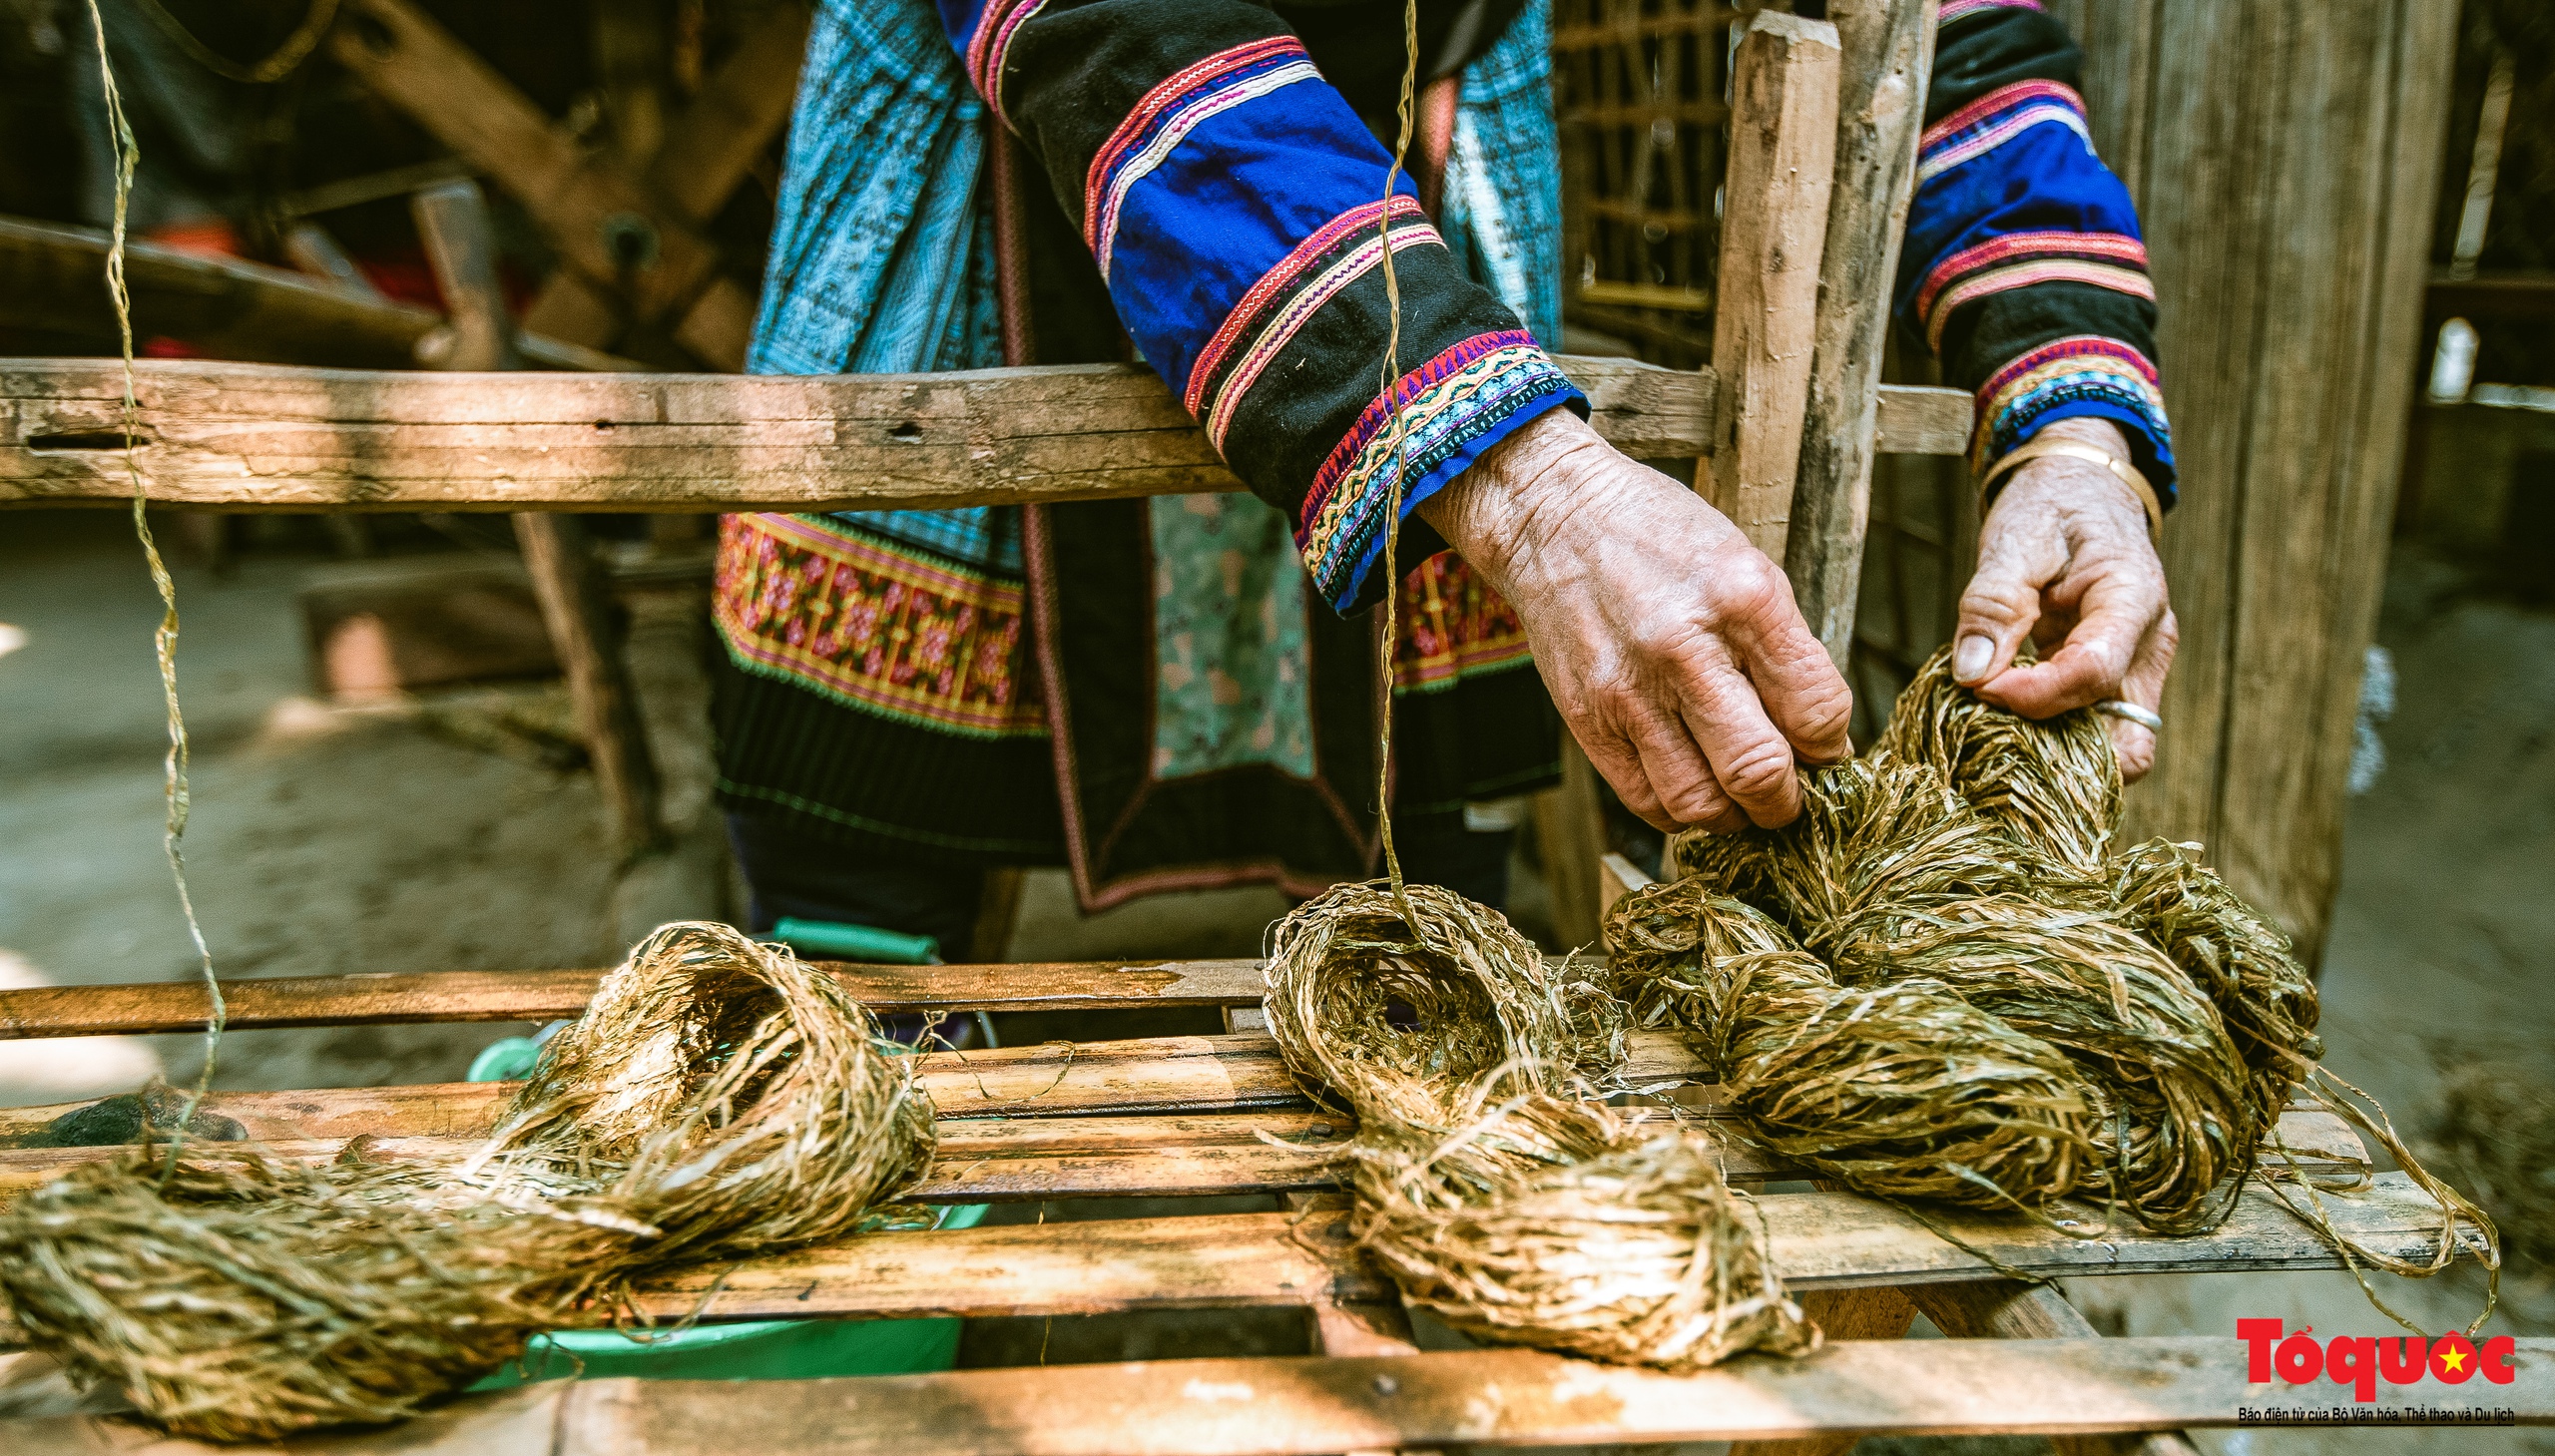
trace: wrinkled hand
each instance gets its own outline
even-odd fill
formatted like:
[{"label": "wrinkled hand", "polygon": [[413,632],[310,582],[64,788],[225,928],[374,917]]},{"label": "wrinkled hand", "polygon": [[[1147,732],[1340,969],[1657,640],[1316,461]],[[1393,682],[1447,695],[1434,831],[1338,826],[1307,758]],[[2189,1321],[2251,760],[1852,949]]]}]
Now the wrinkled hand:
[{"label": "wrinkled hand", "polygon": [[[1953,676],[1988,701],[2036,719],[2116,698],[2157,712],[2179,639],[2163,569],[2149,536],[2142,506],[2129,487],[2100,465],[2061,456],[2030,461],[2016,470],[1982,524],[1979,567],[1960,601]],[[2126,781],[2136,781],[2154,766],[2156,735],[2142,725],[2106,718]],[[2070,418],[2046,426],[2046,434],[2090,442],[2128,459],[2127,441],[2109,421]],[[2013,665],[2028,634],[2042,659],[2029,667]]]},{"label": "wrinkled hand", "polygon": [[1802,621],[1783,572],[1692,490],[1622,455],[1569,411],[1553,410],[1520,429],[1418,510],[1515,607],[1524,623],[1539,670],[1572,732],[1630,808],[1658,828],[1699,827],[1719,831],[1788,822],[1801,806],[1794,757],[1826,763],[1849,755],[1850,691]]}]

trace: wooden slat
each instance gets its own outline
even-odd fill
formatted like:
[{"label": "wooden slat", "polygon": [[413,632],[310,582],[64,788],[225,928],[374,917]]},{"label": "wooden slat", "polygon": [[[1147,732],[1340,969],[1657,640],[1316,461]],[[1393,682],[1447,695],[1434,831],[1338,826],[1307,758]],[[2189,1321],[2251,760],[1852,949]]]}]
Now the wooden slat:
[{"label": "wooden slat", "polygon": [[[1258,960],[911,966],[825,964],[857,1002],[880,1014],[942,1010],[1080,1010],[1259,1004],[1266,990]],[[444,1022],[543,1021],[580,1014],[604,972],[595,968],[528,971],[468,971],[225,980],[228,1025],[234,1029]],[[201,1030],[209,1007],[200,983],[167,983],[0,989],[0,1040]]]},{"label": "wooden slat", "polygon": [[[906,1195],[915,1202],[941,1204],[1117,1197],[1184,1197],[1318,1192],[1334,1188],[1352,1120],[1328,1113],[1275,1109],[1233,1114],[946,1119],[939,1123],[939,1152],[932,1170]],[[114,1157],[117,1147],[64,1149],[0,1148],[0,1203],[79,1164]],[[451,1161],[476,1148],[476,1136],[373,1136],[366,1156],[388,1160]],[[1733,1136],[1723,1144],[1723,1167],[1730,1179],[1743,1184],[1808,1177],[1807,1172]],[[321,1137],[270,1136],[256,1151],[278,1160],[323,1163],[335,1159],[352,1139],[341,1134]],[[2346,1131],[2331,1156],[2300,1160],[2302,1167],[2319,1174],[2367,1167]],[[2320,1114],[2293,1110],[2284,1128],[2294,1139]],[[216,1157],[248,1145],[206,1144],[202,1153]],[[481,1121],[494,1111],[493,1099],[472,1102]],[[1672,1116],[1667,1110],[1636,1111],[1635,1116]]]},{"label": "wooden slat", "polygon": [[[961,1204],[1108,1197],[1183,1197],[1270,1194],[1330,1189],[1352,1124],[1346,1118],[1310,1112],[1276,1110],[1246,1114],[945,1121],[940,1125],[938,1154],[932,1168],[905,1196],[922,1204]],[[0,1150],[0,1204],[81,1164],[118,1157],[120,1147]],[[474,1137],[375,1137],[365,1144],[365,1156],[384,1162],[457,1162],[481,1145]],[[321,1164],[338,1158],[351,1138],[290,1138],[253,1146],[259,1155],[283,1162]],[[199,1156],[216,1159],[253,1148],[249,1144],[201,1144]],[[1734,1146],[1734,1177],[1763,1161]]]},{"label": "wooden slat", "polygon": [[[1347,1302],[1382,1297],[1351,1255],[1346,1212],[1319,1212],[1117,1220],[872,1235],[790,1254],[669,1275],[640,1293],[641,1307],[673,1317],[693,1311],[714,1280],[726,1277],[708,1311],[717,1318],[837,1315],[1032,1314],[1228,1304],[1301,1304],[1324,1298]],[[2257,1188],[2222,1230],[2175,1240],[2125,1231],[2099,1243],[2069,1237],[2021,1219],[1940,1209],[1929,1215],[1966,1243],[2027,1273],[2059,1278],[2129,1273],[2335,1269],[2341,1261],[2313,1231]],[[1996,1271],[1976,1256],[1948,1242],[1907,1213],[1852,1195],[1814,1192],[1761,1197],[1774,1260],[1788,1287],[1798,1290],[1977,1280]],[[2409,1257],[2425,1254],[2437,1219],[2432,1204],[2401,1175],[2389,1174],[2359,1195],[2325,1197],[2337,1227],[2366,1245]]]},{"label": "wooden slat", "polygon": [[[910,375],[812,376],[466,374],[311,369],[190,360],[146,360],[136,366],[144,443],[136,455],[154,501],[242,510],[512,510],[563,507],[626,510],[935,508],[1242,488],[1153,372],[1130,365],[1071,365]],[[131,495],[119,448],[122,374],[112,359],[0,360],[0,506],[125,503]],[[1687,457],[1707,451],[1713,379],[1622,359],[1565,357],[1558,361],[1591,397],[1596,428],[1626,453],[1643,458]],[[1957,390],[1906,390],[1897,410],[1882,410],[1883,450],[1934,448],[1965,429],[1971,404]]]},{"label": "wooden slat", "polygon": [[[1839,1341],[1802,1360],[1750,1355],[1689,1376],[1607,1366],[1514,1348],[1355,1358],[1198,1359],[758,1383],[616,1379],[554,1382],[461,1399],[392,1430],[327,1433],[282,1446],[217,1446],[167,1438],[143,1443],[115,1417],[73,1417],[1,1425],[18,1456],[86,1456],[144,1449],[159,1456],[739,1456],[752,1451],[823,1456],[1284,1456],[1361,1449],[1782,1439],[1826,1431],[1954,1436],[2011,1433],[2072,1435],[2236,1424],[2239,1410],[2288,1387],[2249,1386],[2241,1350],[2225,1336],[2063,1340]],[[2555,1339],[2518,1339],[2512,1385],[2386,1387],[2364,1411],[2377,1418],[2418,1406],[2454,1411],[2510,1410],[2519,1425],[2555,1424]]]},{"label": "wooden slat", "polygon": [[[920,1079],[945,1120],[975,1117],[1065,1117],[1100,1114],[1234,1112],[1304,1105],[1269,1038],[1265,1034],[1161,1038],[924,1054],[919,1060]],[[257,1139],[427,1136],[468,1137],[486,1132],[511,1085],[499,1083],[455,1084],[281,1092],[215,1092],[204,1103],[206,1111],[241,1122],[247,1136]],[[1692,1075],[1699,1065],[1674,1037],[1651,1036],[1635,1059],[1636,1075],[1645,1079]],[[0,1146],[15,1146],[59,1116],[86,1103],[0,1109]]]},{"label": "wooden slat", "polygon": [[[1305,1104],[1268,1034],[1255,1031],[1215,1036],[1174,1037],[927,1053],[919,1059],[920,1078],[946,1127],[970,1119],[1070,1119],[1137,1114],[1213,1114],[1300,1108]],[[204,1109],[240,1123],[247,1137],[263,1141],[376,1137],[467,1138],[486,1134],[511,1084],[461,1083],[276,1092],[214,1092]],[[2365,1167],[2367,1158],[2355,1135],[2335,1117],[2311,1110],[2292,1109],[2283,1117],[2282,1134],[2303,1168]],[[1637,1085],[1698,1078],[1706,1068],[1677,1033],[1645,1030],[1628,1036],[1623,1081]],[[0,1109],[0,1149],[21,1147],[50,1123],[90,1102]],[[1672,1092],[1680,1116],[1710,1120],[1729,1116],[1718,1087],[1691,1083]],[[1735,1174],[1778,1169],[1769,1163],[1734,1165]]]},{"label": "wooden slat", "polygon": [[1357,1255],[1345,1213],[1323,1212],[1306,1215],[1278,1213],[1002,1225],[926,1232],[868,1234],[837,1244],[738,1263],[696,1266],[650,1280],[633,1296],[640,1309],[678,1317],[698,1309],[718,1319],[805,1316],[909,1317],[1077,1314],[1152,1308],[1285,1306],[1382,1301],[1392,1289]]},{"label": "wooden slat", "polygon": [[[2057,1286],[1999,1279],[1967,1283],[1926,1284],[1912,1287],[1905,1293],[1947,1337],[1962,1339],[2094,1339],[2100,1334]],[[2142,1433],[2080,1438],[2055,1443],[2055,1456],[2200,1456],[2197,1447],[2180,1430],[2155,1430]]]}]

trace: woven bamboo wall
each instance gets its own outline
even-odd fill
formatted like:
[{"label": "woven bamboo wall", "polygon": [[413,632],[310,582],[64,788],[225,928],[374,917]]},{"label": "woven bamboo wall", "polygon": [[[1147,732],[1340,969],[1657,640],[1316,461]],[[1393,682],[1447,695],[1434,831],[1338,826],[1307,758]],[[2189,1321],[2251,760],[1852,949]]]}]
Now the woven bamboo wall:
[{"label": "woven bamboo wall", "polygon": [[1566,313],[1572,323],[1623,339],[1652,363],[1694,368],[1708,361],[1715,259],[1719,244],[1717,197],[1726,162],[1728,31],[1739,11],[1704,0],[1556,0],[1552,43],[1564,169]]}]

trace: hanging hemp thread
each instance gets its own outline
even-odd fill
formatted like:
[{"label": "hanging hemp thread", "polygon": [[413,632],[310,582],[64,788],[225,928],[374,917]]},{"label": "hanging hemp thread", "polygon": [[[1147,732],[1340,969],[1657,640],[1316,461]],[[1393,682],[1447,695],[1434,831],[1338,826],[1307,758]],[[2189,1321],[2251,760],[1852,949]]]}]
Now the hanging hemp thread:
[{"label": "hanging hemp thread", "polygon": [[456,1165],[376,1162],[358,1139],[329,1167],[281,1166],[249,1145],[202,1145],[164,1177],[160,1153],[147,1147],[76,1171],[23,1197],[0,1220],[0,1289],[26,1334],[85,1387],[112,1387],[174,1432],[216,1440],[267,1440],[317,1426],[394,1421],[504,1365],[540,1330],[631,1319],[631,1281],[675,1262],[745,1257],[892,1222],[878,1208],[927,1168],[935,1140],[932,1108],[904,1057],[834,979],[721,924],[679,923],[658,930],[603,982],[582,1018],[558,1034],[481,1149]]},{"label": "hanging hemp thread", "polygon": [[[1609,921],[1613,981],[1642,1023],[1685,1026],[1748,1134],[1769,1149],[1866,1194],[2020,1211],[2067,1232],[2046,1211],[2061,1198],[2097,1200],[2155,1234],[2200,1234],[2221,1225],[2254,1173],[2358,1270],[2365,1263],[2416,1276],[2444,1268],[2462,1247],[2498,1271],[2498,1233],[2481,1209],[2422,1169],[2372,1102],[2318,1066],[2316,991],[2283,935],[2196,861],[2197,847],[2155,841],[2112,853],[2120,782],[2106,732],[2084,710],[2036,723],[1987,705],[1956,685],[1939,654],[1902,695],[1879,748],[1857,761],[1804,773],[1804,811],[1789,827],[1702,838],[1686,846],[1688,877],[1629,895]],[[2343,1239],[2273,1130],[2296,1089],[2380,1143],[2443,1212],[2432,1256],[2411,1261]]]},{"label": "hanging hemp thread", "polygon": [[204,1046],[204,1065],[177,1125],[180,1143],[211,1083],[228,1014],[209,945],[192,900],[182,845],[191,807],[189,783],[190,743],[180,704],[176,673],[176,650],[181,626],[174,583],[148,523],[146,490],[135,451],[139,434],[133,325],[125,262],[129,201],[139,161],[139,148],[126,116],[109,55],[106,24],[97,0],[88,0],[115,160],[111,240],[107,260],[109,290],[119,324],[122,370],[121,422],[124,460],[133,489],[132,523],[165,614],[154,636],[156,661],[163,693],[169,745],[165,761],[164,851],[210,1003]]},{"label": "hanging hemp thread", "polygon": [[[1310,1095],[1354,1112],[1355,1232],[1408,1299],[1470,1333],[1616,1361],[1693,1369],[1751,1347],[1797,1353],[1816,1347],[1818,1332],[1784,1293],[1765,1254],[1763,1232],[1698,1129],[1637,1124],[1602,1105],[1600,1079],[1623,1062],[1623,1010],[1602,987],[1547,970],[1540,953],[1499,914],[1438,886],[1405,884],[1392,837],[1388,795],[1405,419],[1398,408],[1400,303],[1386,212],[1381,256],[1390,319],[1380,393],[1390,408],[1380,693],[1385,707],[1378,783],[1385,881],[1334,887],[1273,926],[1268,1015],[1289,1070]],[[1398,139],[1384,190],[1388,206],[1411,142],[1417,51],[1416,5],[1407,0]]]}]

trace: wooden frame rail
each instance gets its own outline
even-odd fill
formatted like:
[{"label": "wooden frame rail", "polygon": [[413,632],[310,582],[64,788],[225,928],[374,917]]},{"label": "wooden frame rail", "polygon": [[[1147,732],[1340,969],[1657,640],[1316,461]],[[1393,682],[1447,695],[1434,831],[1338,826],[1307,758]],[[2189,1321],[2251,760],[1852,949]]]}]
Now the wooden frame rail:
[{"label": "wooden frame rail", "polygon": [[[784,1451],[797,1456],[1301,1456],[1336,1451],[1789,1439],[1821,1435],[2043,1433],[2063,1438],[2236,1425],[2239,1406],[2264,1403],[2231,1339],[2196,1338],[1844,1340],[1800,1361],[1751,1356],[1690,1376],[1607,1366],[1517,1349],[1338,1358],[1203,1359],[751,1384],[614,1379],[545,1383],[461,1400],[392,1430],[300,1439],[290,1451],[411,1456],[722,1456]],[[2379,1417],[2415,1405],[2483,1414],[2508,1409],[2519,1424],[2545,1425],[2555,1411],[2555,1340],[2521,1339],[2513,1355],[2514,1384],[2388,1388],[2366,1411]],[[137,1433],[112,1417],[83,1416],[8,1426],[20,1456],[75,1456],[137,1448]],[[210,1445],[166,1438],[148,1444],[153,1456],[272,1456],[287,1447]]]},{"label": "wooden frame rail", "polygon": [[[1083,1010],[1260,1005],[1266,993],[1262,960],[1212,959],[987,965],[885,965],[820,962],[856,1001],[880,1014],[957,1010]],[[230,1029],[447,1022],[542,1021],[579,1015],[606,971],[599,969],[374,974],[224,980]],[[0,1040],[203,1030],[210,1007],[200,981],[0,989]]]},{"label": "wooden frame rail", "polygon": [[[149,498],[166,504],[256,511],[786,510],[945,508],[1242,489],[1155,373],[1133,365],[1064,365],[907,375],[774,376],[364,371],[171,360],[136,364],[142,442],[135,452]],[[123,372],[113,359],[0,359],[0,506],[112,504],[132,498],[121,447]],[[1565,357],[1558,361],[1590,396],[1598,430],[1639,458],[1687,458],[1709,452],[1714,379],[1623,359]],[[1882,392],[1881,450],[1952,454],[1965,445],[1972,404],[1960,391],[1907,387]]]}]

